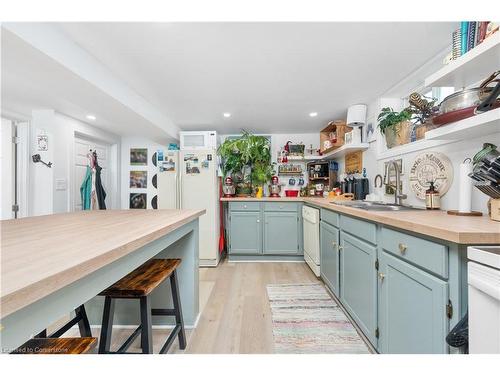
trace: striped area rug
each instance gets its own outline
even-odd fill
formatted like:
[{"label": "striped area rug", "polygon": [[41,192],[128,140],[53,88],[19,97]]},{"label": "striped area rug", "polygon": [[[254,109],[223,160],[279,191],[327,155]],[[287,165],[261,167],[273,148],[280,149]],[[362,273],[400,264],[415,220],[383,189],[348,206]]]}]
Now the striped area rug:
[{"label": "striped area rug", "polygon": [[267,285],[267,291],[272,313],[272,318],[275,353],[298,354],[302,353],[317,354],[335,353],[348,354],[366,354],[370,353],[367,347],[353,326],[340,308],[327,292],[322,284],[279,284]]}]

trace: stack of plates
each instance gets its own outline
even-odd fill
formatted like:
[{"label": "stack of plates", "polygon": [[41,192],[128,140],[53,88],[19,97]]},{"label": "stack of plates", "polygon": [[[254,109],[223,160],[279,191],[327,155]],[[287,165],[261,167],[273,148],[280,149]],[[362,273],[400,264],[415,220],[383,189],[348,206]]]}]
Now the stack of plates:
[{"label": "stack of plates", "polygon": [[461,31],[462,30],[458,29],[452,33],[452,59],[454,60],[461,56]]}]

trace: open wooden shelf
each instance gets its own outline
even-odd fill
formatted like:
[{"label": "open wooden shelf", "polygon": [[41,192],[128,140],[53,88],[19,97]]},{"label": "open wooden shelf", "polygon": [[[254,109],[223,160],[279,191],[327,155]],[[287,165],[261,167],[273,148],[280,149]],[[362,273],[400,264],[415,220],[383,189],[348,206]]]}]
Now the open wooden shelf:
[{"label": "open wooden shelf", "polygon": [[483,80],[495,71],[499,69],[500,53],[500,32],[497,32],[485,39],[482,43],[442,68],[425,79],[425,87],[453,87],[459,89]]},{"label": "open wooden shelf", "polygon": [[364,151],[368,149],[370,144],[366,143],[361,143],[359,144],[346,144],[327,153],[323,155],[323,159],[328,160],[339,158],[344,156],[349,153],[359,151]]},{"label": "open wooden shelf", "polygon": [[480,137],[500,132],[500,108],[498,108],[481,114],[436,128],[425,133],[425,140],[461,140]]},{"label": "open wooden shelf", "polygon": [[303,161],[305,162],[312,161],[320,160],[324,157],[317,155],[306,155],[302,156],[287,156],[287,159],[290,161]]}]

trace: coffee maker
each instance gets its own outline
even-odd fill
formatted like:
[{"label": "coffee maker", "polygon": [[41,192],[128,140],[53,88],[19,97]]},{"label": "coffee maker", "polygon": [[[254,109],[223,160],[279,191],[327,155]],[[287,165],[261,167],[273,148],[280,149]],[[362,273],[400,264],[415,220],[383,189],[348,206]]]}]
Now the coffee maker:
[{"label": "coffee maker", "polygon": [[280,196],[281,191],[281,187],[279,184],[279,180],[278,176],[272,176],[271,181],[271,185],[269,185],[269,186],[270,197],[275,197],[279,198]]}]

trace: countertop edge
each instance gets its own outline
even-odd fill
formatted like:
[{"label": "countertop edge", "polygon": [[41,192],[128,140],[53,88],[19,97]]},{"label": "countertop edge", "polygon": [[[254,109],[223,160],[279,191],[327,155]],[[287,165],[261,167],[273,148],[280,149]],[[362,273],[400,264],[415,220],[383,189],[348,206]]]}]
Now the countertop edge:
[{"label": "countertop edge", "polygon": [[301,202],[331,211],[341,213],[372,222],[411,232],[454,243],[461,245],[489,245],[500,244],[500,230],[498,234],[491,232],[462,232],[433,227],[433,226],[416,223],[400,218],[398,219],[382,215],[384,214],[370,212],[368,218],[366,211],[350,207],[336,206],[332,204],[327,205],[326,203],[318,200],[323,198],[302,197],[290,198],[292,197],[276,198],[267,197],[263,198],[248,198],[238,197],[236,198],[220,198],[224,202],[240,202],[244,201],[259,202],[261,201],[266,202]]},{"label": "countertop edge", "polygon": [[[205,209],[194,210],[190,215],[175,223],[159,229],[147,234],[119,247],[112,249],[107,252],[78,264],[65,270],[47,277],[27,286],[0,297],[0,319],[3,319],[13,313],[49,295],[78,280],[115,261],[156,240],[173,232],[183,226],[197,219],[206,213]],[[66,278],[65,285],[61,286],[54,285],[62,277]],[[21,297],[20,301],[15,302],[12,300]]]}]

